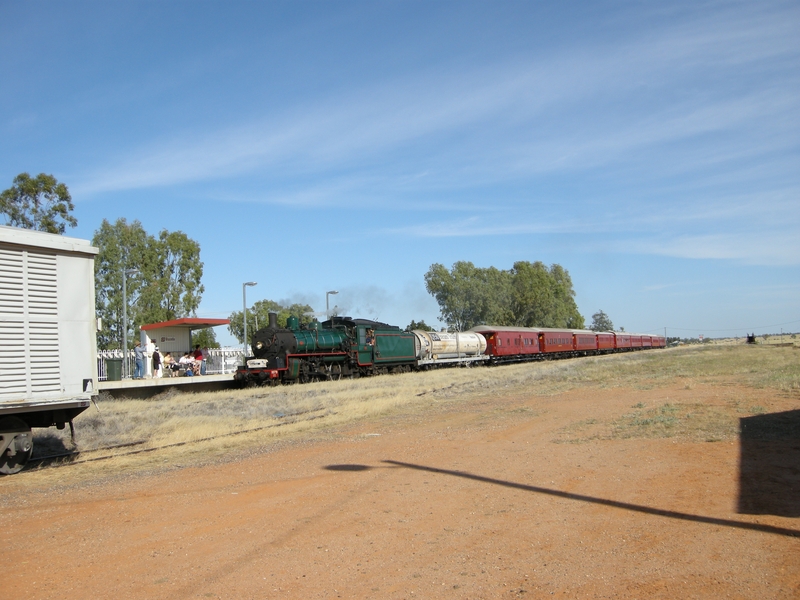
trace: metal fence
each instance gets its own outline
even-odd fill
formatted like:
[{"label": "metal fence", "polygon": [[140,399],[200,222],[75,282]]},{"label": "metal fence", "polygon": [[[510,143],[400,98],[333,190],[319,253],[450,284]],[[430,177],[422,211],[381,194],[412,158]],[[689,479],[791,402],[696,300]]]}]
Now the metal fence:
[{"label": "metal fence", "polygon": [[[209,349],[206,361],[206,375],[234,373],[238,365],[242,363],[243,352],[241,348],[221,348],[219,349]],[[133,375],[135,364],[134,350],[127,351],[127,356],[123,356],[123,350],[111,350],[99,351],[97,358],[98,381],[108,381],[108,359],[123,359],[122,378],[127,380]],[[151,355],[145,353],[145,377],[152,377],[152,364]]]}]

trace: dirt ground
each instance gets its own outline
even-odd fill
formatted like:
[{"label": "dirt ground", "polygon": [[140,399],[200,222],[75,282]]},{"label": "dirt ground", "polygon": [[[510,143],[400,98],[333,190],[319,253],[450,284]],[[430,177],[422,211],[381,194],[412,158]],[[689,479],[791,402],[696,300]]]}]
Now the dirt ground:
[{"label": "dirt ground", "polygon": [[800,440],[771,439],[745,447],[739,440],[689,441],[673,438],[608,439],[602,435],[603,425],[638,403],[683,402],[717,403],[733,394],[772,413],[796,410],[797,399],[748,388],[701,386],[691,389],[574,391],[549,397],[498,394],[402,410],[395,414],[264,448],[243,458],[200,466],[173,466],[106,478],[86,467],[69,467],[75,475],[56,484],[33,471],[0,480],[1,539],[6,565],[0,588],[1,598],[242,598],[800,598]]}]

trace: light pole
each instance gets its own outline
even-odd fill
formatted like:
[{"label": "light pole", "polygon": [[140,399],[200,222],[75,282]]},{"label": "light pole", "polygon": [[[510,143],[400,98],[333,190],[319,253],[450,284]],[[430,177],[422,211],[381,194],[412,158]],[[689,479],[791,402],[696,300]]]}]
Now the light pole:
[{"label": "light pole", "polygon": [[125,269],[123,272],[123,347],[123,358],[122,379],[127,378],[129,375],[127,350],[127,295],[126,282],[129,275],[131,276],[139,273],[139,269]]},{"label": "light pole", "polygon": [[242,284],[243,294],[243,312],[244,334],[244,344],[243,361],[246,361],[247,349],[248,342],[247,337],[247,318],[246,295],[246,287],[251,286],[256,286],[258,282],[254,282],[246,282]]},{"label": "light pole", "polygon": [[326,294],[326,318],[330,320],[329,297],[331,295],[335,295],[339,293],[338,291],[327,291]]}]

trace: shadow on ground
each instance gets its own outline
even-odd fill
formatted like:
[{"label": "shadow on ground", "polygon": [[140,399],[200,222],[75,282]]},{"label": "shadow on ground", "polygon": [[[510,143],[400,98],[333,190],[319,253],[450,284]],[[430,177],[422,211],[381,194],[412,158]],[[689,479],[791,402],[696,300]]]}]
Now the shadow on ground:
[{"label": "shadow on ground", "polygon": [[800,409],[784,412],[753,416],[740,419],[740,458],[738,512],[742,514],[765,514],[787,517],[800,517]]},{"label": "shadow on ground", "polygon": [[[723,518],[686,513],[642,505],[611,499],[573,493],[560,490],[493,478],[463,471],[459,471],[391,460],[382,460],[384,464],[396,468],[402,468],[421,471],[444,476],[462,478],[489,484],[586,503],[599,505],[659,517],[755,531],[792,537],[800,537],[800,530],[781,527],[755,522],[739,521]],[[343,472],[365,472],[377,468],[359,464],[334,464],[323,466],[325,470]]]}]

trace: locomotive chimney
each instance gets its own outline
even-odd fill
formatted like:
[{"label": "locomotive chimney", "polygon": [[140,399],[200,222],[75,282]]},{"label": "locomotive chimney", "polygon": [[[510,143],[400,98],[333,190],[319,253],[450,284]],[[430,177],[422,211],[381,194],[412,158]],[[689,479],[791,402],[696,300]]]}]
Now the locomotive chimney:
[{"label": "locomotive chimney", "polygon": [[271,329],[276,329],[278,328],[277,317],[277,313],[273,312],[269,312],[268,317],[269,315],[268,327]]}]

